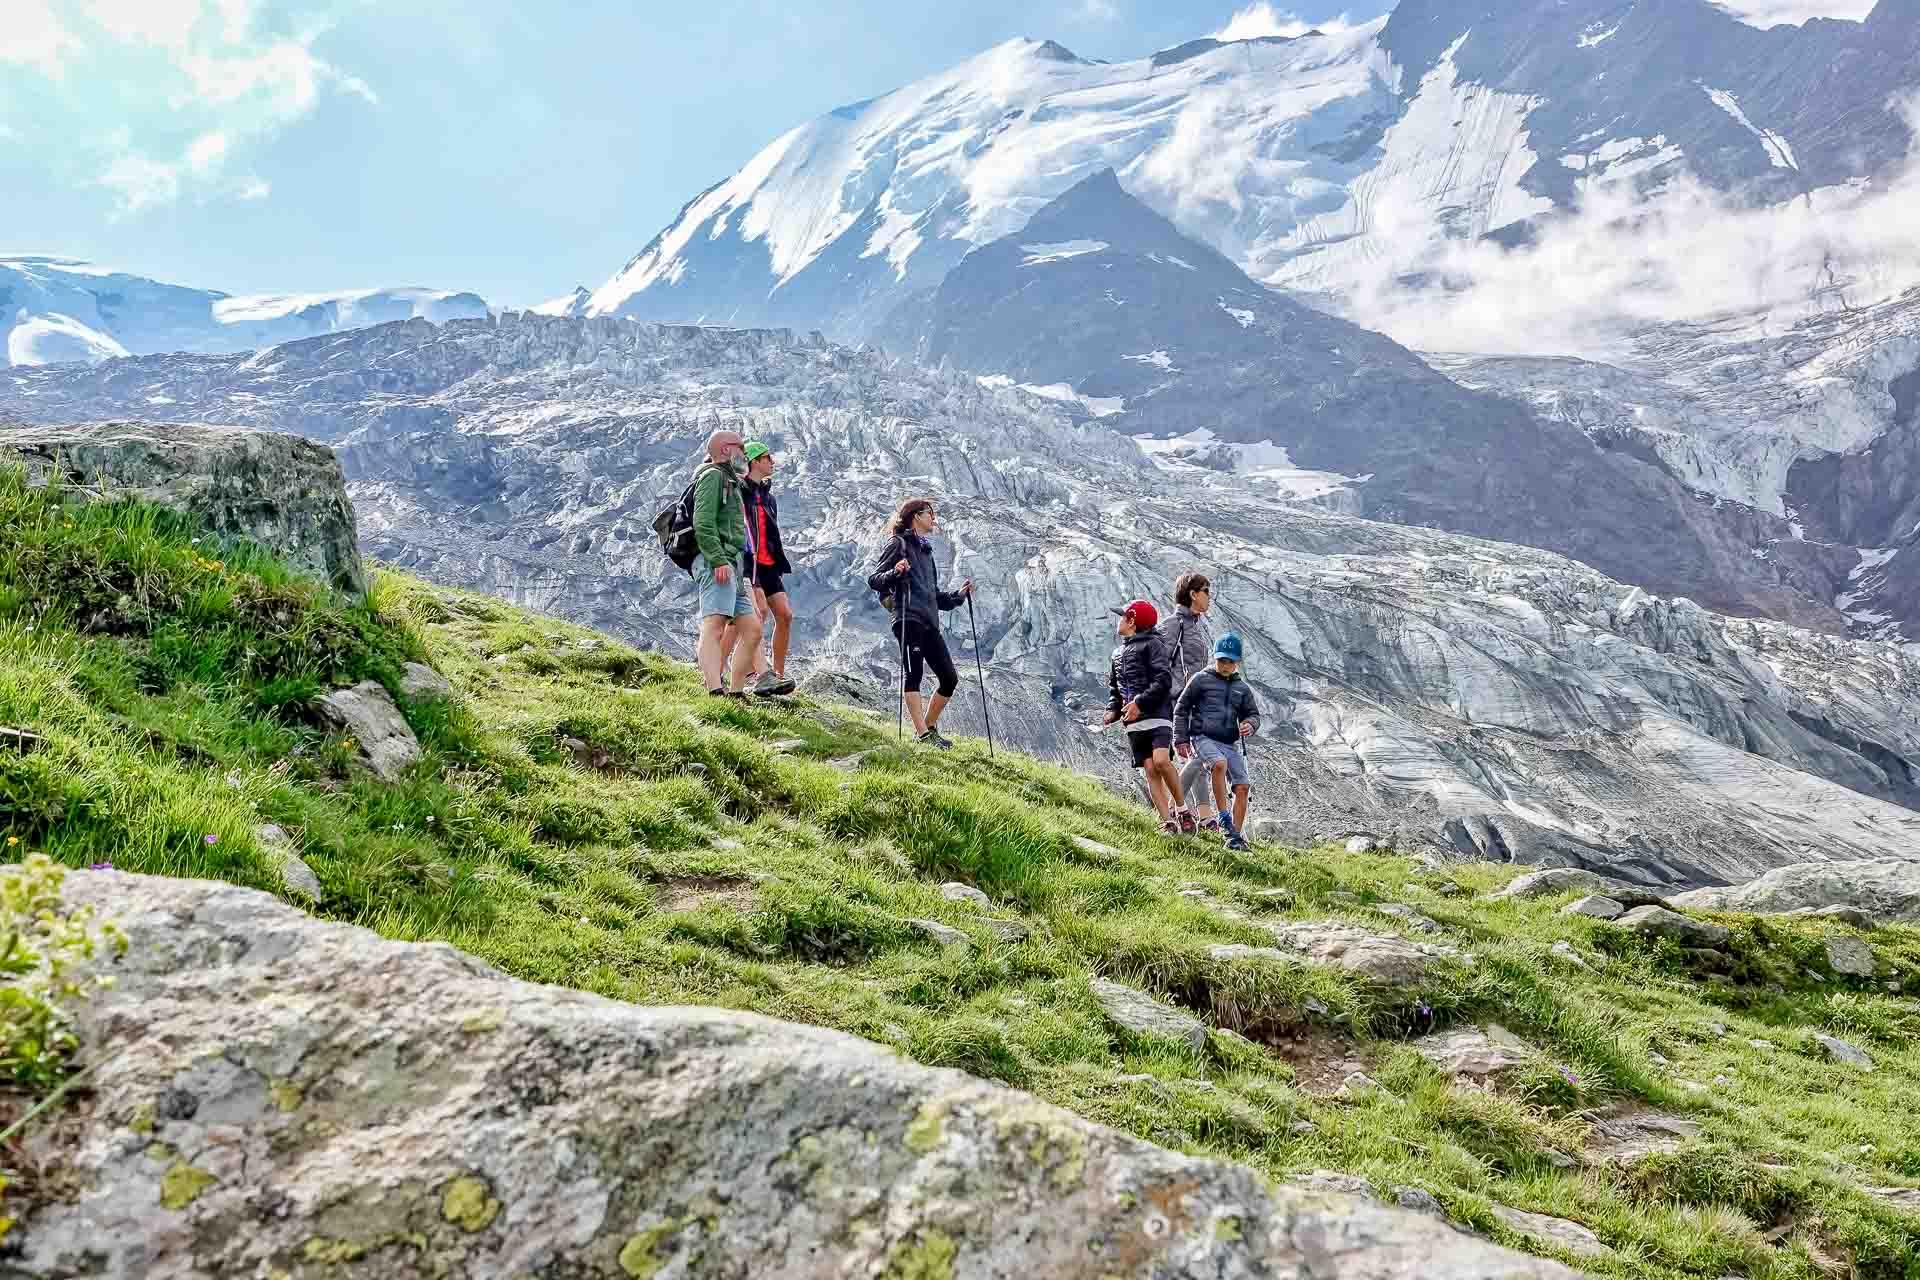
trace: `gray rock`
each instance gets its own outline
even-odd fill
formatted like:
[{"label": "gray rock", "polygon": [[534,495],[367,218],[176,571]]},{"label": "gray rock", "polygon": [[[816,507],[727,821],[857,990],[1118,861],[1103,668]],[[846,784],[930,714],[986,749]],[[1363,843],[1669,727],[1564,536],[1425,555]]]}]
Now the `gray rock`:
[{"label": "gray rock", "polygon": [[1844,1040],[1824,1034],[1816,1034],[1811,1038],[1835,1061],[1869,1071],[1873,1069],[1872,1059],[1867,1053],[1856,1046]]},{"label": "gray rock", "polygon": [[1651,1156],[1675,1153],[1703,1131],[1698,1122],[1648,1108],[1629,1108],[1596,1117],[1583,1154],[1590,1164],[1628,1167]]},{"label": "gray rock", "polygon": [[1737,886],[1696,889],[1674,896],[1673,905],[1707,910],[1751,912],[1761,914],[1811,913],[1843,907],[1860,913],[1873,924],[1920,923],[1920,862],[1902,857],[1800,864],[1775,868],[1756,879]]},{"label": "gray rock", "polygon": [[1535,1053],[1523,1040],[1496,1024],[1490,1024],[1484,1029],[1466,1027],[1435,1033],[1412,1041],[1409,1046],[1447,1075],[1483,1078],[1497,1076],[1533,1061]]},{"label": "gray rock", "polygon": [[216,538],[243,538],[266,548],[294,567],[343,592],[364,596],[368,583],[359,552],[355,515],[340,465],[329,448],[295,435],[226,426],[180,423],[94,422],[60,426],[0,425],[0,453],[23,460],[33,484],[55,479],[84,488],[72,491],[79,497],[133,497],[183,513]]},{"label": "gray rock", "polygon": [[1906,1212],[1920,1214],[1920,1188],[1861,1186],[1860,1190],[1865,1193]]},{"label": "gray rock", "polygon": [[1208,958],[1216,963],[1232,964],[1252,961],[1287,965],[1298,964],[1301,958],[1295,953],[1274,948],[1259,947],[1242,944],[1213,944],[1208,947]]},{"label": "gray rock", "polygon": [[1491,1208],[1492,1215],[1504,1226],[1517,1234],[1564,1249],[1579,1257],[1610,1258],[1617,1256],[1616,1252],[1604,1243],[1587,1227],[1569,1220],[1520,1210],[1496,1203]]},{"label": "gray rock", "polygon": [[1071,843],[1079,850],[1099,860],[1113,860],[1124,856],[1123,851],[1112,846],[1078,835],[1070,836]]},{"label": "gray rock", "polygon": [[1839,906],[1816,908],[1803,908],[1776,914],[1789,918],[1830,919],[1862,929],[1871,929],[1877,927],[1877,922],[1871,914],[1856,907]]},{"label": "gray rock", "polygon": [[1330,1192],[1380,1203],[1380,1198],[1365,1177],[1337,1171],[1320,1169],[1290,1175],[1284,1180],[1288,1185],[1318,1192]]},{"label": "gray rock", "polygon": [[768,750],[778,754],[790,754],[804,749],[807,745],[806,739],[796,738],[783,738],[770,741],[765,744]]},{"label": "gray rock", "polygon": [[1423,933],[1440,933],[1444,930],[1438,923],[1412,906],[1398,903],[1377,904],[1374,909],[1381,913],[1397,919],[1410,928]]},{"label": "gray rock", "polygon": [[1573,1157],[1555,1149],[1547,1149],[1541,1153],[1543,1158],[1549,1165],[1562,1170],[1570,1170],[1578,1167],[1578,1162]]},{"label": "gray rock", "polygon": [[422,751],[415,735],[383,687],[368,679],[353,687],[330,692],[317,700],[318,709],[327,722],[353,736],[360,760],[381,780],[391,782],[398,781],[405,769],[421,759]]},{"label": "gray rock", "polygon": [[1373,851],[1378,845],[1373,837],[1365,835],[1350,836],[1345,842],[1344,849],[1349,854],[1358,854]]},{"label": "gray rock", "polygon": [[1294,901],[1295,895],[1292,890],[1284,888],[1271,888],[1254,892],[1252,896],[1255,901],[1269,908],[1284,908]]},{"label": "gray rock", "polygon": [[971,947],[970,940],[964,932],[937,921],[919,918],[907,918],[903,922],[930,940],[943,947],[957,946],[963,948]]},{"label": "gray rock", "polygon": [[1617,926],[1648,937],[1670,938],[1688,946],[1716,948],[1724,945],[1730,936],[1726,928],[1706,922],[1698,921],[1662,907],[1649,905],[1634,908],[1613,922]]},{"label": "gray rock", "polygon": [[1172,1040],[1184,1044],[1195,1053],[1205,1053],[1208,1042],[1206,1026],[1191,1015],[1164,1003],[1146,993],[1106,979],[1093,978],[1090,985],[1093,995],[1111,1023],[1126,1033],[1143,1038]]},{"label": "gray rock", "polygon": [[1584,869],[1569,867],[1557,867],[1524,874],[1489,896],[1493,899],[1527,899],[1570,892],[1604,895],[1627,907],[1663,904],[1664,899],[1654,891]]},{"label": "gray rock", "polygon": [[1010,944],[1017,944],[1025,941],[1031,934],[1029,927],[1020,921],[994,918],[987,918],[980,921],[980,925],[1002,942]]},{"label": "gray rock", "polygon": [[1549,950],[1552,955],[1573,966],[1584,971],[1592,971],[1593,967],[1568,941],[1563,940],[1554,942]]},{"label": "gray rock", "polygon": [[1421,1188],[1409,1186],[1398,1186],[1393,1189],[1394,1200],[1400,1207],[1409,1211],[1444,1220],[1446,1216],[1445,1210],[1439,1200],[1429,1192]]},{"label": "gray rock", "polygon": [[1245,834],[1250,841],[1265,843],[1278,843],[1284,841],[1285,835],[1283,826],[1277,819],[1266,816],[1250,817],[1246,825]]},{"label": "gray rock", "polygon": [[1627,911],[1625,905],[1616,899],[1598,894],[1590,894],[1564,906],[1560,914],[1584,916],[1604,921],[1616,919]]},{"label": "gray rock", "polygon": [[1312,962],[1344,970],[1376,984],[1394,987],[1416,987],[1437,964],[1471,964],[1470,957],[1452,947],[1415,941],[1330,920],[1270,925],[1266,927],[1283,949],[1292,951]]},{"label": "gray rock", "polygon": [[1862,978],[1873,978],[1877,969],[1876,956],[1871,946],[1856,937],[1834,936],[1825,940],[1825,949],[1829,967],[1836,973],[1847,976]]},{"label": "gray rock", "polygon": [[949,882],[941,885],[939,891],[943,899],[952,902],[965,902],[983,909],[991,909],[993,905],[989,896],[977,888],[958,882]]},{"label": "gray rock", "polygon": [[1372,1092],[1386,1092],[1379,1082],[1363,1071],[1355,1071],[1347,1074],[1335,1096],[1348,1099],[1355,1099]]},{"label": "gray rock", "polygon": [[[817,1275],[1067,1276],[1088,1268],[1182,1280],[1241,1280],[1311,1271],[1327,1280],[1378,1280],[1417,1257],[1438,1280],[1574,1280],[1568,1269],[1459,1236],[1420,1216],[1327,1192],[1269,1188],[1252,1169],[1176,1155],[961,1072],[927,1069],[852,1036],[731,1011],[644,1007],[513,979],[443,944],[404,944],[308,917],[263,894],[218,883],[102,873],[68,878],[65,898],[117,917],[132,941],[114,986],[78,1008],[92,1101],[65,1133],[30,1129],[23,1154],[79,1190],[33,1208],[9,1237],[10,1263],[24,1275],[85,1275],[101,1280],[197,1280],[201,1277],[440,1274],[494,1280],[526,1275],[679,1275],[702,1271],[785,1280]],[[128,1117],[152,1117],[151,1132],[131,1137]]]},{"label": "gray rock", "polygon": [[254,836],[268,862],[279,875],[290,893],[310,903],[317,903],[323,898],[323,888],[317,876],[299,855],[291,837],[277,824],[265,823],[255,827]]},{"label": "gray rock", "polygon": [[417,662],[407,662],[404,666],[399,688],[401,696],[418,701],[447,700],[453,697],[453,689],[449,681],[433,668]]}]

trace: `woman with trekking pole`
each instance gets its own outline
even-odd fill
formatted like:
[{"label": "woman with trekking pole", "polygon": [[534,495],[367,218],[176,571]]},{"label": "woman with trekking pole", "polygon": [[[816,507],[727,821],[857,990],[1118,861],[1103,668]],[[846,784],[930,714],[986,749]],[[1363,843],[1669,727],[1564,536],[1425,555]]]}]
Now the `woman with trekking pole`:
[{"label": "woman with trekking pole", "polygon": [[[920,743],[946,751],[954,745],[938,731],[939,720],[958,685],[959,675],[941,631],[940,612],[953,610],[971,599],[974,583],[967,578],[957,591],[941,591],[929,536],[937,530],[937,513],[931,499],[912,497],[900,505],[888,528],[889,540],[874,563],[867,582],[893,615],[892,630],[902,649],[902,701]],[[926,667],[931,666],[937,681],[936,694],[924,707],[920,691]]]}]

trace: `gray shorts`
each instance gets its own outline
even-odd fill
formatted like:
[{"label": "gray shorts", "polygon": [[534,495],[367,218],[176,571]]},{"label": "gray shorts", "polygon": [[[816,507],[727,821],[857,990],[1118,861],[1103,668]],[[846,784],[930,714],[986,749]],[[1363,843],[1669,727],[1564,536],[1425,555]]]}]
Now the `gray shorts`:
[{"label": "gray shorts", "polygon": [[1207,767],[1210,775],[1214,762],[1225,762],[1228,779],[1229,786],[1252,786],[1244,753],[1238,746],[1225,744],[1203,737],[1192,740],[1194,759]]}]

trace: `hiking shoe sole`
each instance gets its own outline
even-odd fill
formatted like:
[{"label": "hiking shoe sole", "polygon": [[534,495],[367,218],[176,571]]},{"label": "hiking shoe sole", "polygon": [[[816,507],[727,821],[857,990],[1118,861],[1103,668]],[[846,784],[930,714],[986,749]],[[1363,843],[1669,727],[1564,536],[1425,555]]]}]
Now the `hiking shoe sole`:
[{"label": "hiking shoe sole", "polygon": [[797,688],[796,682],[791,679],[784,678],[764,685],[758,683],[751,688],[750,692],[759,697],[776,697],[788,695],[794,693]]}]

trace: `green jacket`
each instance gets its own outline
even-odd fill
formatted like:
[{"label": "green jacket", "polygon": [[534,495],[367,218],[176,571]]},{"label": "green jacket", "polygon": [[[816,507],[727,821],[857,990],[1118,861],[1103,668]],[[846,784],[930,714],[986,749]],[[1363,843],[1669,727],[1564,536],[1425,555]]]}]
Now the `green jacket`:
[{"label": "green jacket", "polygon": [[708,462],[696,477],[693,510],[693,525],[698,550],[710,567],[722,564],[739,565],[748,539],[740,480],[726,467]]}]

